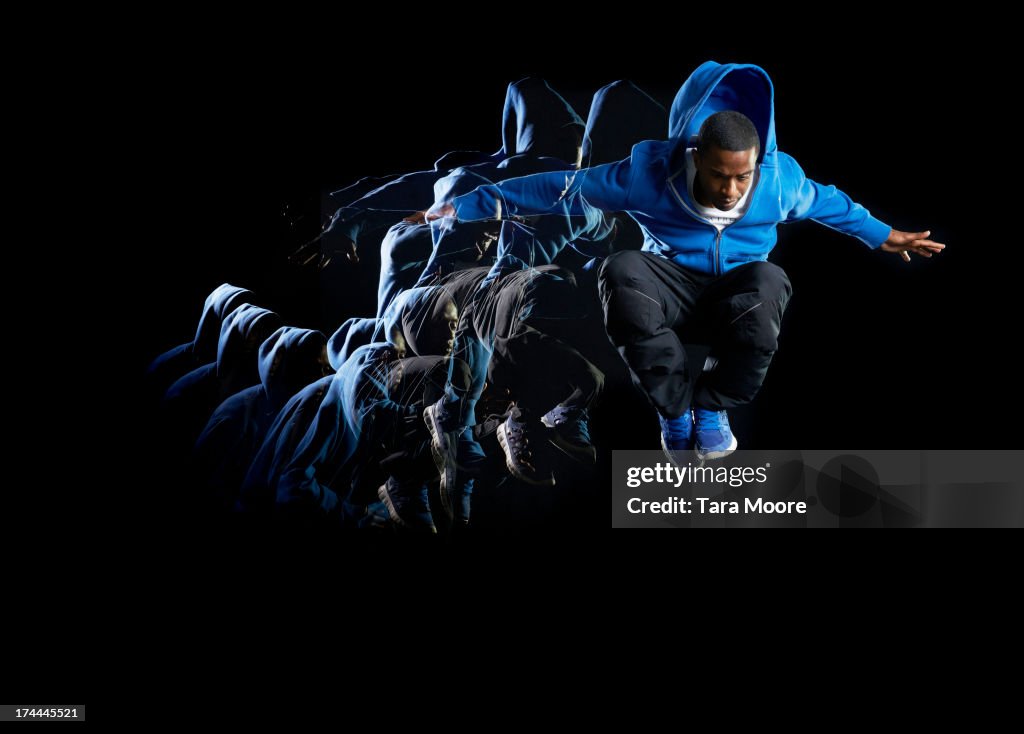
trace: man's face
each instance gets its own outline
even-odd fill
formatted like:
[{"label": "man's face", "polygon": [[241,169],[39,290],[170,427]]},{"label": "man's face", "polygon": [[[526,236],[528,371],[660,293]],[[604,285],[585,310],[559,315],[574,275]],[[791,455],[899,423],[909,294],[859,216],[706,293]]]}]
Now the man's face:
[{"label": "man's face", "polygon": [[756,169],[757,148],[752,148],[745,151],[726,151],[712,145],[703,155],[697,150],[694,154],[698,193],[696,194],[699,202],[705,206],[712,206],[723,211],[728,211],[734,208],[750,186]]},{"label": "man's face", "polygon": [[320,354],[318,356],[317,367],[321,374],[321,376],[329,376],[335,372],[330,363],[326,343],[321,350]]}]

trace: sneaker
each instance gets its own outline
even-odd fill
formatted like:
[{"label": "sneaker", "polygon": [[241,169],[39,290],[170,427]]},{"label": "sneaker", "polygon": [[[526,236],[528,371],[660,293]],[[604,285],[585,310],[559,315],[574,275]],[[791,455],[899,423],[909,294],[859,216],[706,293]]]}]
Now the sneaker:
[{"label": "sneaker", "polygon": [[404,487],[391,476],[387,480],[378,490],[378,497],[384,505],[392,521],[399,527],[435,533],[437,532],[430,509],[426,485],[412,485],[412,492],[408,491],[409,487]]},{"label": "sneaker", "polygon": [[696,439],[696,456],[702,461],[723,458],[736,450],[738,443],[730,428],[726,410],[716,411],[694,408],[694,416]]},{"label": "sneaker", "polygon": [[681,451],[688,451],[694,447],[694,425],[690,410],[686,410],[682,415],[676,418],[667,418],[659,414],[659,420],[661,427],[661,443],[664,454],[674,464],[678,464],[678,458],[677,453]]},{"label": "sneaker", "polygon": [[445,510],[451,518],[453,511],[453,503],[449,495],[455,488],[457,457],[457,445],[453,434],[445,431],[445,422],[447,418],[444,411],[442,399],[424,409],[423,418],[431,437],[431,451],[440,479],[440,496]]},{"label": "sneaker", "polygon": [[553,430],[552,443],[572,458],[588,463],[596,463],[596,451],[589,436],[588,415],[586,410],[567,408],[563,406],[557,406],[541,418],[542,423]]},{"label": "sneaker", "polygon": [[534,465],[526,432],[526,425],[511,416],[498,427],[496,434],[499,442],[506,456],[506,464],[511,474],[517,478],[530,484],[550,486],[556,484],[553,476],[541,477]]}]

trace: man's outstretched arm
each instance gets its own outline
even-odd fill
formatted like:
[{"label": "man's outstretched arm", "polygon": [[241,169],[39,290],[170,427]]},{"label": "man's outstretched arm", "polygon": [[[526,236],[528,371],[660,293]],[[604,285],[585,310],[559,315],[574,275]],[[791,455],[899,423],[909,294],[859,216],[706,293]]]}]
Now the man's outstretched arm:
[{"label": "man's outstretched arm", "polygon": [[630,158],[621,161],[576,171],[569,170],[535,174],[507,180],[498,184],[484,185],[449,202],[438,202],[425,213],[426,222],[446,216],[456,216],[460,222],[514,216],[527,216],[548,214],[585,216],[595,208],[604,211],[620,211],[628,209],[628,198],[631,180]]},{"label": "man's outstretched arm", "polygon": [[944,249],[945,245],[926,239],[931,231],[911,233],[899,231],[871,216],[869,211],[834,186],[824,186],[806,177],[798,163],[790,155],[779,152],[779,160],[782,174],[789,185],[784,196],[789,196],[787,222],[811,219],[842,232],[856,237],[872,248],[888,252],[899,252],[905,261],[910,261],[910,251],[924,257],[930,257]]},{"label": "man's outstretched arm", "polygon": [[833,185],[825,186],[807,178],[799,164],[790,155],[780,152],[778,156],[783,185],[782,202],[787,223],[810,219],[859,239],[873,249],[879,248],[887,239],[892,228],[871,215],[869,211]]}]

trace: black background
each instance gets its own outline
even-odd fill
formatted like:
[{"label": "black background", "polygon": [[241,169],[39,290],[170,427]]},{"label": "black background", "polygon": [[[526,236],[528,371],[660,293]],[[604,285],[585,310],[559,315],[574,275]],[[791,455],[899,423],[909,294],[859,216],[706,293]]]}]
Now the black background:
[{"label": "black background", "polygon": [[[996,238],[998,223],[1010,210],[1002,156],[983,153],[994,139],[980,97],[985,59],[965,60],[953,47],[959,30],[945,25],[892,30],[880,25],[794,28],[777,19],[772,27],[726,30],[712,18],[672,22],[652,34],[643,20],[624,18],[594,22],[594,29],[559,23],[514,24],[498,35],[473,26],[361,27],[359,50],[342,38],[323,40],[314,28],[290,29],[268,39],[196,41],[187,68],[170,62],[163,73],[159,136],[147,192],[159,226],[148,227],[132,266],[139,276],[132,299],[150,306],[131,346],[128,364],[137,372],[160,351],[190,338],[205,295],[221,281],[249,287],[291,324],[332,331],[345,317],[373,313],[377,271],[336,261],[322,275],[289,266],[285,256],[315,228],[315,214],[291,224],[321,187],[345,185],[361,176],[427,169],[438,156],[451,149],[496,150],[500,145],[500,113],[507,83],[529,75],[544,76],[585,118],[593,91],[614,79],[629,78],[668,107],[679,86],[702,61],[758,63],[774,80],[777,142],[816,182],[835,184],[879,218],[904,231],[926,230],[949,247],[941,256],[908,264],[810,221],[782,227],[772,260],[786,269],[794,286],[777,357],[755,404],[731,414],[743,448],[1011,448],[1014,432],[1003,428],[1016,402],[1010,353],[1015,337],[1010,281],[1016,258],[1011,245]],[[656,447],[657,424],[630,392],[612,390],[595,428],[600,449]],[[593,493],[586,517],[597,526],[607,521],[601,471],[586,483]]]},{"label": "black background", "polygon": [[[99,194],[101,223],[48,228],[71,277],[56,286],[76,301],[53,325],[33,300],[15,312],[19,322],[44,335],[38,354],[53,358],[55,372],[42,394],[57,396],[58,411],[40,407],[40,393],[26,394],[39,425],[22,425],[22,435],[47,451],[29,480],[10,481],[8,498],[29,504],[4,531],[10,578],[48,578],[12,606],[11,628],[46,632],[21,636],[32,649],[16,659],[27,681],[87,680],[66,654],[67,639],[108,644],[139,624],[147,630],[138,654],[148,663],[181,637],[192,621],[220,636],[202,655],[240,637],[233,632],[271,599],[231,612],[216,605],[231,580],[251,568],[267,590],[266,567],[244,553],[265,544],[289,573],[309,569],[315,584],[290,583],[281,598],[290,612],[259,631],[294,628],[295,612],[310,589],[344,592],[310,620],[330,632],[341,620],[361,631],[382,620],[366,609],[393,588],[403,599],[385,610],[400,621],[366,637],[376,644],[418,624],[406,611],[421,598],[434,604],[437,584],[473,590],[474,600],[438,626],[436,613],[421,616],[464,648],[461,623],[502,611],[517,614],[502,636],[544,625],[558,633],[559,651],[591,628],[580,622],[624,599],[629,610],[657,611],[658,591],[671,589],[674,623],[703,619],[678,603],[678,588],[698,594],[715,581],[744,593],[741,615],[766,598],[788,612],[791,593],[813,587],[815,610],[830,590],[838,596],[826,613],[854,609],[853,631],[911,593],[938,592],[928,611],[957,599],[982,599],[1006,577],[977,582],[1005,556],[986,544],[955,544],[947,555],[935,542],[904,560],[889,543],[858,544],[847,566],[834,539],[827,555],[802,545],[786,555],[759,552],[753,564],[735,540],[699,550],[653,534],[606,535],[610,492],[596,480],[584,519],[559,528],[563,541],[530,555],[533,537],[514,544],[511,563],[493,553],[447,567],[420,568],[412,554],[382,565],[369,556],[314,555],[263,537],[239,550],[233,534],[213,552],[182,524],[152,538],[170,503],[145,446],[137,379],[154,355],[191,337],[204,295],[225,279],[251,287],[295,324],[329,327],[339,315],[321,312],[319,282],[286,269],[280,209],[320,187],[375,173],[416,170],[451,148],[498,148],[500,107],[506,83],[530,74],[545,76],[584,113],[592,90],[612,80],[629,77],[666,104],[693,68],[708,59],[757,63],[775,81],[778,142],[817,181],[835,184],[900,230],[927,228],[950,248],[940,257],[907,265],[809,222],[782,228],[775,256],[796,286],[778,355],[762,394],[745,416],[746,444],[787,448],[1014,448],[1017,444],[1018,240],[1014,225],[1018,183],[1017,120],[1004,113],[1020,86],[996,17],[966,6],[949,18],[918,14],[901,20],[867,6],[835,4],[780,17],[778,8],[671,6],[596,14],[586,7],[539,8],[387,8],[390,17],[365,19],[349,6],[342,17],[287,19],[276,10],[221,18],[164,15],[126,30],[123,13],[109,23],[118,42],[84,32],[80,63],[59,68],[81,87],[76,97],[57,95],[56,129],[87,119],[108,130],[72,142],[101,157],[127,148],[136,166],[127,174],[92,162],[61,178],[61,194]],[[66,606],[68,585],[115,604],[102,612],[116,632],[97,634],[97,617]],[[365,310],[376,274],[341,269],[335,274]],[[657,429],[626,425],[620,447],[653,447]],[[65,661],[59,670],[38,647],[55,629]],[[899,579],[880,608],[871,597],[888,570]],[[100,113],[107,82],[116,84],[112,121]],[[558,578],[542,607],[535,602],[539,579]],[[502,593],[499,604],[479,604],[491,581]],[[903,627],[875,638],[907,645]],[[942,571],[934,585],[921,583],[929,567]],[[601,568],[601,583],[591,586],[587,567]],[[109,244],[122,221],[128,241]],[[770,596],[756,594],[759,579],[771,585]],[[979,564],[963,555],[984,548]],[[493,659],[500,646],[477,646]],[[405,568],[421,576],[410,586]]]}]

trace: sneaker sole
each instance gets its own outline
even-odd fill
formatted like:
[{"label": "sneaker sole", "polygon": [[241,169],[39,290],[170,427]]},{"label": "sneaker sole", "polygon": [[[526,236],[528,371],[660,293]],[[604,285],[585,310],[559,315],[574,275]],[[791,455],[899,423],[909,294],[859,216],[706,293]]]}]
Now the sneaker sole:
[{"label": "sneaker sole", "polygon": [[455,469],[454,464],[447,461],[448,448],[446,451],[447,439],[436,417],[434,404],[424,409],[423,418],[431,438],[431,453],[440,478],[439,492],[442,506],[449,519],[454,518],[454,499],[450,494],[455,491]]},{"label": "sneaker sole", "polygon": [[[396,526],[406,529],[413,530],[412,526],[402,519],[393,503],[387,490],[386,485],[382,485],[377,492],[379,498],[385,505],[389,516]],[[432,534],[436,534],[437,530],[435,525],[431,525],[422,529]]]},{"label": "sneaker sole", "polygon": [[592,446],[588,449],[570,443],[562,439],[557,433],[549,439],[550,443],[572,459],[579,462],[592,464],[596,463],[596,449]]},{"label": "sneaker sole", "polygon": [[663,434],[660,439],[662,450],[666,457],[676,466],[681,466],[678,459],[674,454],[685,452],[690,450],[689,448],[685,449],[678,449],[674,451],[667,448],[664,436]]},{"label": "sneaker sole", "polygon": [[510,473],[518,479],[529,484],[539,486],[555,486],[555,481],[554,476],[549,479],[541,480],[529,477],[521,473],[516,466],[511,456],[506,436],[505,425],[503,422],[498,428],[496,434],[498,440],[506,459],[506,465]]},{"label": "sneaker sole", "polygon": [[397,526],[404,527],[408,527],[407,523],[401,518],[392,502],[384,484],[377,491],[378,498],[384,503],[390,518]]},{"label": "sneaker sole", "polygon": [[719,459],[729,455],[735,451],[739,443],[733,434],[730,444],[726,449],[718,451],[714,451],[706,453],[701,453],[700,449],[695,447],[695,452],[698,459],[702,461]]}]

